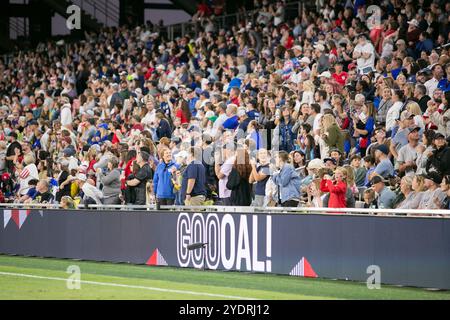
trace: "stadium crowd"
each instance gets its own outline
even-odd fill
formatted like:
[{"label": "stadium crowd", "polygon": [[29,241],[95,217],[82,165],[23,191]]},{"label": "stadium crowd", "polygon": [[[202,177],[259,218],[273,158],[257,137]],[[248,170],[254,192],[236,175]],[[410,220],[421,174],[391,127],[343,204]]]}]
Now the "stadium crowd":
[{"label": "stadium crowd", "polygon": [[45,43],[30,51],[13,53],[11,59],[0,59],[0,145],[1,201],[21,203],[59,203],[65,208],[73,208],[79,203],[105,205],[110,204],[211,205],[351,208],[449,209],[450,183],[450,45],[450,2],[422,0],[386,0],[376,3],[379,10],[368,10],[370,1],[318,0],[313,7],[306,7],[294,20],[286,19],[285,2],[256,1],[238,25],[218,30],[210,9],[195,15],[196,33],[169,41],[149,26],[108,28],[95,33],[86,31],[84,41],[61,46],[54,42]]}]

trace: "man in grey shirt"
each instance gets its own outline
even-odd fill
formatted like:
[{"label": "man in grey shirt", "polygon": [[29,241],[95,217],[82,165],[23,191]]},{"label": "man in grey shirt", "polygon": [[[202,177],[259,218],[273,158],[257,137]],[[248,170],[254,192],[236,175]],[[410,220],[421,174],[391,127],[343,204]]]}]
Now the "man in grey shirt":
[{"label": "man in grey shirt", "polygon": [[442,206],[446,197],[446,193],[442,191],[439,187],[442,181],[442,177],[436,172],[430,172],[425,178],[424,186],[426,191],[424,192],[419,205],[418,209],[441,209]]},{"label": "man in grey shirt", "polygon": [[381,176],[376,176],[371,179],[372,184],[372,187],[374,190],[378,195],[377,201],[378,205],[378,208],[383,209],[389,209],[393,208],[394,201],[396,197],[395,193],[385,186],[385,182]]},{"label": "man in grey shirt", "polygon": [[397,162],[399,172],[403,172],[407,175],[413,175],[415,172],[417,167],[416,164],[416,160],[418,155],[416,149],[419,143],[419,139],[420,139],[419,135],[420,127],[412,127],[407,129],[409,132],[407,137],[409,142],[405,146],[401,147],[398,153]]},{"label": "man in grey shirt", "polygon": [[383,144],[377,147],[375,153],[375,157],[378,161],[378,163],[374,171],[377,174],[383,177],[384,178],[394,175],[394,168],[391,162],[388,157],[389,151],[387,146]]}]

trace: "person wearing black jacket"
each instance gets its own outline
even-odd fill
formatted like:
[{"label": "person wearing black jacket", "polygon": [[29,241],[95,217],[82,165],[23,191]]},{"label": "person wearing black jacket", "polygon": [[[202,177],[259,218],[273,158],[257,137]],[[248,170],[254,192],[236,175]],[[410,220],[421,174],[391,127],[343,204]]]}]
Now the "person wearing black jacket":
[{"label": "person wearing black jacket", "polygon": [[232,191],[231,196],[231,204],[234,206],[250,206],[252,202],[252,188],[249,182],[249,179],[252,169],[248,152],[244,149],[238,149],[236,155],[236,159],[232,170],[228,178],[227,187],[229,189]]},{"label": "person wearing black jacket", "polygon": [[164,137],[171,139],[172,134],[172,130],[169,123],[166,119],[163,114],[157,112],[156,117],[156,121],[157,127],[156,131],[158,139],[160,139]]},{"label": "person wearing black jacket", "polygon": [[433,171],[437,171],[441,175],[450,175],[450,148],[447,144],[446,139],[445,141],[445,136],[440,133],[437,133],[434,138],[434,144],[436,145],[436,149],[429,158],[427,162],[426,167],[427,172]]}]

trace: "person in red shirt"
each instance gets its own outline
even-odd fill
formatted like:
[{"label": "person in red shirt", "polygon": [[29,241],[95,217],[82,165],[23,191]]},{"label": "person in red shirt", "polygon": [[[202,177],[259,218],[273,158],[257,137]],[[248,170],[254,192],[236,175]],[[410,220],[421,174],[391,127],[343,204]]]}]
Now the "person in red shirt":
[{"label": "person in red shirt", "polygon": [[239,107],[240,105],[240,101],[239,97],[240,93],[240,89],[235,87],[233,87],[230,91],[230,103],[233,104],[237,105]]},{"label": "person in red shirt", "polygon": [[131,122],[132,126],[131,130],[135,130],[144,131],[144,128],[141,122],[141,118],[137,115],[136,115],[132,117]]},{"label": "person in red shirt", "polygon": [[126,182],[128,178],[132,173],[133,168],[133,164],[136,159],[137,155],[136,150],[129,150],[127,155],[126,158],[122,164],[121,168],[123,169],[121,177],[121,190],[125,190],[126,188]]},{"label": "person in red shirt", "polygon": [[348,76],[347,72],[343,71],[343,67],[342,63],[338,62],[335,65],[335,71],[332,75],[333,79],[339,84],[342,86],[344,86],[348,78]]},{"label": "person in red shirt", "polygon": [[190,110],[189,105],[187,101],[183,99],[180,99],[178,104],[178,108],[176,112],[176,117],[180,119],[181,123],[181,125],[185,124],[189,124],[192,116]]},{"label": "person in red shirt", "polygon": [[346,197],[347,188],[346,177],[347,175],[346,170],[340,167],[335,170],[334,181],[329,175],[325,175],[321,181],[320,188],[322,192],[329,192],[329,197],[328,208],[346,208],[347,204]]}]

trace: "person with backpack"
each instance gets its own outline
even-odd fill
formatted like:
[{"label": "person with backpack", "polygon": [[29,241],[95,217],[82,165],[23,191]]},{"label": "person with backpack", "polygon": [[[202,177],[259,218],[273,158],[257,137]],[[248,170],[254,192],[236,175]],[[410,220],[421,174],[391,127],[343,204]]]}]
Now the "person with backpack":
[{"label": "person with backpack", "polygon": [[301,179],[298,174],[295,170],[293,166],[289,163],[289,154],[285,151],[280,151],[276,158],[276,169],[272,165],[272,170],[279,169],[279,171],[274,173],[272,177],[274,183],[278,186],[279,192],[279,196],[281,203],[281,207],[298,207],[301,198],[300,189]]}]

